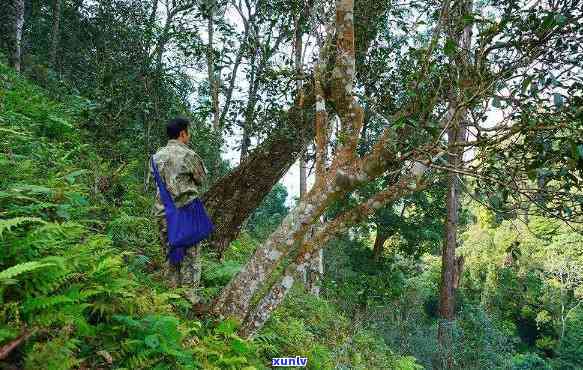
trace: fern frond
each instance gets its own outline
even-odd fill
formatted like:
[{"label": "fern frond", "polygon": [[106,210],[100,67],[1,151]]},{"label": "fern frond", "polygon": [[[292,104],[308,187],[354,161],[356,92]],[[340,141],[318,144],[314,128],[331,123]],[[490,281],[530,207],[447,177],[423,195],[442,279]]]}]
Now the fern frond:
[{"label": "fern frond", "polygon": [[4,232],[8,232],[15,227],[24,223],[31,223],[33,222],[46,223],[46,222],[39,218],[35,217],[16,217],[16,218],[0,220],[0,238],[2,238]]},{"label": "fern frond", "polygon": [[15,281],[13,278],[24,273],[33,271],[50,266],[55,266],[51,263],[42,262],[38,261],[31,261],[15,265],[4,270],[0,272],[0,283],[5,284],[9,284]]},{"label": "fern frond", "polygon": [[57,305],[74,303],[74,300],[67,296],[62,295],[47,297],[45,296],[41,297],[31,298],[25,301],[22,306],[23,312],[28,313],[35,311],[46,310],[47,308],[57,306]]},{"label": "fern frond", "polygon": [[13,191],[29,193],[50,196],[54,194],[55,190],[51,188],[43,186],[27,184],[24,184],[13,187],[11,190]]},{"label": "fern frond", "polygon": [[28,136],[30,135],[24,132],[18,131],[17,131],[6,128],[0,127],[0,132],[4,132],[4,133],[16,135],[21,136]]}]

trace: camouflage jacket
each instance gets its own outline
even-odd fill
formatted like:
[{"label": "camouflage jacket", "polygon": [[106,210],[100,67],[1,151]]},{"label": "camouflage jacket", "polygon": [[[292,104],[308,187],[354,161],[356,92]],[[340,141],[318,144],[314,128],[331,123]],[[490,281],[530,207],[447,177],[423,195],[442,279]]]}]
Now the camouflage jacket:
[{"label": "camouflage jacket", "polygon": [[[183,206],[199,196],[200,187],[206,179],[207,171],[200,157],[191,149],[177,140],[169,140],[166,146],[160,149],[154,154],[153,158],[159,172],[177,207]],[[157,189],[156,202],[154,208],[154,213],[156,217],[164,218],[164,207],[160,199],[159,189]]]}]

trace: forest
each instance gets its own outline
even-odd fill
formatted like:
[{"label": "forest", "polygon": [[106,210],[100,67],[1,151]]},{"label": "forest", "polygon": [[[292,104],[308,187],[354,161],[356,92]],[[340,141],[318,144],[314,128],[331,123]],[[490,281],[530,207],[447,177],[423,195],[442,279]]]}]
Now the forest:
[{"label": "forest", "polygon": [[[308,369],[583,369],[583,3],[579,0],[67,0],[1,0],[0,9],[0,369],[264,369],[285,365],[286,358],[304,358]],[[157,194],[149,159],[168,142],[166,124],[176,116],[190,120],[188,146],[199,155],[208,173],[199,195],[216,229],[201,246],[200,306],[193,305],[186,286],[172,286],[164,272],[168,263],[153,210]]]}]

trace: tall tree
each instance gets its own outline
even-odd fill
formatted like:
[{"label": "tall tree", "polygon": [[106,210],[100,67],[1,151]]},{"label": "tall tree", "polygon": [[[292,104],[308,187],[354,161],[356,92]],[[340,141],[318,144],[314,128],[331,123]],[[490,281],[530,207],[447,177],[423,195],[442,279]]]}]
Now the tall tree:
[{"label": "tall tree", "polygon": [[214,0],[209,0],[204,2],[204,6],[205,8],[203,12],[207,20],[207,35],[208,39],[207,46],[207,69],[211,100],[212,112],[212,126],[216,133],[220,131],[220,112],[219,91],[221,82],[220,79],[220,71],[215,60],[214,40],[215,24],[215,20],[217,8],[217,2]]},{"label": "tall tree", "polygon": [[[444,228],[444,242],[442,254],[442,267],[440,291],[440,306],[439,311],[441,320],[439,325],[438,336],[440,343],[445,350],[447,368],[454,368],[452,349],[452,326],[455,316],[455,290],[460,272],[457,268],[455,253],[458,241],[457,232],[459,221],[460,195],[459,173],[455,171],[462,169],[464,146],[466,139],[466,115],[468,110],[466,106],[466,92],[463,86],[451,85],[449,93],[449,103],[448,114],[451,118],[447,128],[448,142],[448,152],[447,161],[449,168],[455,170],[447,173],[447,194],[446,203],[447,213]],[[453,81],[463,81],[471,78],[468,74],[471,55],[471,40],[473,23],[466,20],[472,15],[472,1],[470,0],[453,7],[444,6],[444,14],[443,19],[448,28],[447,35],[458,52],[451,55],[453,69],[452,74]]]},{"label": "tall tree", "polygon": [[24,4],[24,0],[14,0],[15,15],[14,24],[15,44],[13,60],[14,60],[14,67],[17,72],[21,72],[22,52],[22,37],[24,21],[24,11],[25,9]]},{"label": "tall tree", "polygon": [[[224,289],[215,302],[214,313],[226,316],[232,315],[244,321],[241,333],[247,336],[257,331],[285,296],[313,253],[319,250],[335,235],[389,201],[393,201],[427,186],[427,168],[471,175],[480,178],[479,168],[462,169],[440,164],[448,150],[442,137],[450,127],[459,126],[467,111],[474,113],[474,107],[487,105],[494,91],[493,87],[503,86],[502,82],[513,76],[522,76],[526,68],[541,61],[540,57],[545,51],[545,43],[556,41],[562,31],[574,38],[571,29],[556,25],[542,34],[535,32],[526,35],[519,48],[529,50],[529,53],[515,53],[516,43],[504,44],[513,59],[490,59],[489,53],[501,49],[500,43],[494,40],[496,36],[513,37],[521,33],[525,36],[523,17],[537,16],[536,8],[531,8],[524,14],[504,13],[517,27],[509,30],[496,28],[482,28],[476,49],[471,54],[478,59],[470,63],[446,63],[444,56],[466,56],[469,49],[462,49],[463,39],[452,39],[443,29],[447,27],[449,2],[442,3],[438,24],[425,48],[412,50],[416,63],[407,92],[369,153],[358,158],[355,153],[363,122],[363,113],[359,99],[353,92],[355,69],[355,52],[352,1],[337,1],[336,6],[336,30],[334,51],[330,41],[320,54],[320,61],[314,72],[314,89],[316,98],[316,184],[283,221],[281,226],[257,250],[245,267]],[[312,237],[306,237],[313,224],[335,199],[347,195],[363,184],[379,177],[385,173],[394,174],[394,181],[381,191],[329,221]],[[338,139],[331,162],[328,166],[323,155],[328,142],[327,114],[329,109],[337,117],[340,125],[337,134]],[[255,307],[251,307],[254,295],[271,276],[275,269],[293,251],[293,257],[283,272]],[[471,144],[488,147],[498,145],[500,139],[489,135]],[[497,183],[502,183],[514,192],[523,194],[529,192],[517,183],[509,183],[502,178],[497,178]],[[455,17],[462,20],[459,34],[472,21],[471,17]],[[517,127],[501,126],[495,130],[516,133]],[[481,129],[479,122],[484,116],[480,113],[472,125]],[[533,128],[522,126],[518,130],[524,135]],[[438,42],[443,42],[443,53],[437,51]],[[575,194],[571,193],[564,201],[574,201]],[[462,67],[462,73],[456,73],[457,65]]]},{"label": "tall tree", "polygon": [[[326,168],[325,148],[328,144],[326,102],[323,90],[323,75],[327,68],[325,62],[332,53],[329,44],[320,54],[320,65],[316,67],[315,78],[316,112],[316,181],[314,186],[296,208],[291,211],[281,225],[255,253],[244,269],[229,284],[215,302],[214,311],[222,315],[232,315],[246,320],[242,331],[244,335],[252,334],[262,326],[272,311],[283,299],[298,275],[303,273],[312,254],[317,252],[333,235],[386,201],[418,187],[421,183],[411,184],[412,177],[405,176],[392,186],[370,198],[358,206],[346,212],[324,226],[310,238],[306,236],[313,224],[335,198],[352,190],[365,181],[378,177],[395,158],[385,150],[389,135],[384,136],[369,156],[362,159],[356,157],[357,142],[362,126],[362,108],[352,94],[355,60],[353,17],[353,3],[349,1],[337,1],[336,9],[337,43],[333,70],[327,83],[330,87],[330,99],[341,122],[341,134],[347,139],[337,148],[330,167]],[[300,252],[267,294],[256,306],[250,310],[251,298],[262,282],[266,280],[278,263],[297,244]],[[425,153],[416,160],[427,160]]]},{"label": "tall tree", "polygon": [[[304,82],[302,89],[303,102],[301,109],[298,104],[299,96],[295,97],[296,103],[289,110],[276,113],[277,123],[271,131],[266,139],[262,142],[247,156],[245,161],[227,175],[215,183],[204,196],[205,204],[216,226],[216,230],[212,238],[212,244],[222,252],[238,234],[243,223],[269,192],[274,185],[288,170],[293,163],[297,161],[299,155],[314,137],[314,124],[308,117],[313,114],[314,104],[313,84],[312,73],[304,71],[302,78]],[[375,10],[372,15],[367,10],[367,4],[359,1],[356,5],[356,16],[358,20],[364,13],[366,16],[363,22],[369,22],[365,32],[359,33],[358,38],[363,45],[371,45],[370,38],[374,38],[379,27],[384,14],[389,7],[389,2],[383,2],[375,3]],[[363,55],[367,53],[367,49],[359,47],[356,52],[356,61],[358,69],[362,69],[365,59]],[[254,191],[244,191],[240,189],[251,189]]]},{"label": "tall tree", "polygon": [[51,37],[50,60],[50,64],[54,70],[57,68],[57,51],[59,44],[60,31],[61,15],[61,4],[62,0],[54,0],[53,5],[53,19]]}]

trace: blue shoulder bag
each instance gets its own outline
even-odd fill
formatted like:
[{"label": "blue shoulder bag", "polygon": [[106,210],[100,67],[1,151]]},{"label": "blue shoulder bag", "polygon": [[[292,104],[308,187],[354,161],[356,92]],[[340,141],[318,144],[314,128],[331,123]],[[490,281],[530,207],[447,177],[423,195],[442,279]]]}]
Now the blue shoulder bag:
[{"label": "blue shoulder bag", "polygon": [[180,263],[184,257],[186,249],[195,245],[201,241],[209,237],[214,230],[214,226],[207,214],[201,200],[197,198],[182,207],[176,207],[169,192],[164,183],[152,158],[151,163],[156,183],[159,189],[161,200],[164,206],[167,225],[167,234],[170,250],[167,257],[172,264]]}]

